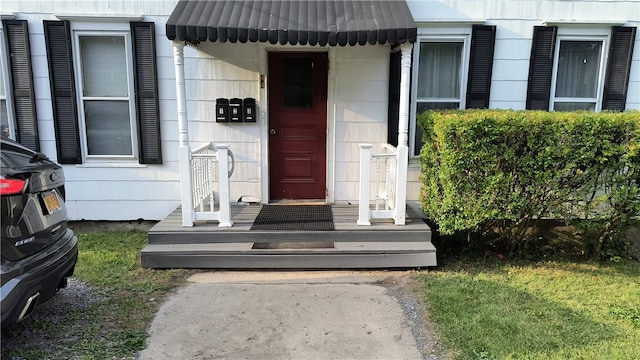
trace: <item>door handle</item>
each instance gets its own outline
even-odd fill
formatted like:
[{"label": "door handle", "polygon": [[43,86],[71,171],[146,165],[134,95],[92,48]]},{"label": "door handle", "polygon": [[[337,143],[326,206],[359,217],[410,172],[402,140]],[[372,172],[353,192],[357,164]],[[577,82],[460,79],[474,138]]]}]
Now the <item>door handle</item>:
[{"label": "door handle", "polygon": [[270,128],[270,135],[275,135],[276,134],[276,130],[272,128],[271,130]]}]

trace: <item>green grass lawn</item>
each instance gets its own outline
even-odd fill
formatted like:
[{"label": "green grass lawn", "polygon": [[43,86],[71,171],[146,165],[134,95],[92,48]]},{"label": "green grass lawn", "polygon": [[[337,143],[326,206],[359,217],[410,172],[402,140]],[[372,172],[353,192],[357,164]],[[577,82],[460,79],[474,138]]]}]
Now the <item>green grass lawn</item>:
[{"label": "green grass lawn", "polygon": [[[533,262],[509,262],[491,258],[486,260],[449,259],[438,269],[418,273],[429,316],[436,329],[436,334],[454,359],[637,359],[640,352],[640,263],[636,261],[586,263],[565,261]],[[147,243],[146,232],[104,232],[78,235],[80,253],[75,275],[77,279],[90,285],[97,300],[86,309],[70,309],[63,319],[53,320],[41,316],[37,322],[29,319],[3,331],[2,359],[133,359],[136,352],[144,348],[149,325],[168,293],[177,286],[184,283],[190,272],[183,270],[154,270],[140,268],[140,251]],[[23,343],[7,345],[11,337],[25,339]]]},{"label": "green grass lawn", "polygon": [[436,329],[437,335],[455,359],[638,359],[640,355],[640,263],[636,261],[589,263],[555,261],[532,263],[520,263],[489,260],[478,262],[456,260],[438,269],[422,273],[419,277],[430,318]]},{"label": "green grass lawn", "polygon": [[[104,299],[92,309],[100,320],[99,325],[90,329],[94,334],[84,334],[88,341],[82,344],[80,350],[89,354],[94,358],[120,353],[124,355],[132,355],[135,351],[144,349],[147,336],[147,329],[167,293],[179,283],[184,282],[186,270],[165,270],[143,269],[140,264],[140,252],[147,243],[147,234],[143,232],[105,232],[107,233],[79,234],[79,256],[75,275],[78,279],[91,285]],[[109,336],[104,339],[105,332]]]}]

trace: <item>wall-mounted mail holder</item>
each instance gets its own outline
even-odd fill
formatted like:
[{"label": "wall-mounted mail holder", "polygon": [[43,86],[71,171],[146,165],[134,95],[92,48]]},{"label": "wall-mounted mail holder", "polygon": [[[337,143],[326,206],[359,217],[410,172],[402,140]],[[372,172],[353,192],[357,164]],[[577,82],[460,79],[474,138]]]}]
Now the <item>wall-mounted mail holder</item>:
[{"label": "wall-mounted mail holder", "polygon": [[243,101],[243,121],[246,122],[256,122],[256,102],[254,98],[245,98]]},{"label": "wall-mounted mail holder", "polygon": [[243,99],[237,98],[228,99],[224,98],[218,98],[216,101],[216,122],[229,122],[233,123],[248,122],[256,122],[256,102],[254,98],[247,98]]},{"label": "wall-mounted mail holder", "polygon": [[229,122],[229,100],[224,98],[220,98],[216,99],[216,122]]}]

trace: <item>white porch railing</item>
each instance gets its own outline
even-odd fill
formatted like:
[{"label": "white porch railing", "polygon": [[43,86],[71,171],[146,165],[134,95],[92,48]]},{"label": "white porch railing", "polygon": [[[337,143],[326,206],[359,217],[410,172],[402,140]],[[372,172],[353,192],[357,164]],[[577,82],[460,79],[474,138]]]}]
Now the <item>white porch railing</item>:
[{"label": "white porch railing", "polygon": [[[231,227],[233,223],[230,216],[229,178],[233,172],[233,154],[229,149],[229,145],[223,144],[214,145],[210,143],[191,150],[187,147],[180,147],[180,164],[188,164],[188,168],[181,169],[182,209],[183,226],[193,226],[194,222],[199,220],[208,221],[218,221],[218,227]],[[218,204],[216,207],[216,182],[217,186]],[[231,160],[231,170],[229,166],[229,156]]]},{"label": "white porch railing", "polygon": [[[396,148],[388,143],[384,145],[385,153],[372,154],[372,144],[360,144],[360,184],[358,225],[371,225],[371,219],[393,219],[397,225],[405,225],[406,198],[406,161],[407,157],[406,148]],[[375,174],[372,170],[372,163],[375,169]],[[374,198],[372,205],[371,197],[372,193]]]}]

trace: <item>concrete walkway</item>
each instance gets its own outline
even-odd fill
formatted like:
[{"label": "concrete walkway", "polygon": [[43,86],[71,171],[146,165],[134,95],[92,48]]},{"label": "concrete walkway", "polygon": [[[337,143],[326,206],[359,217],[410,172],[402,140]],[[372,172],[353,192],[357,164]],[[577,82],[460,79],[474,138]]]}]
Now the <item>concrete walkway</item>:
[{"label": "concrete walkway", "polygon": [[189,284],[179,289],[161,308],[151,326],[147,349],[140,353],[140,360],[190,359],[442,359],[441,351],[425,325],[419,303],[413,291],[413,276],[411,272],[218,272],[198,273],[189,278]]}]

